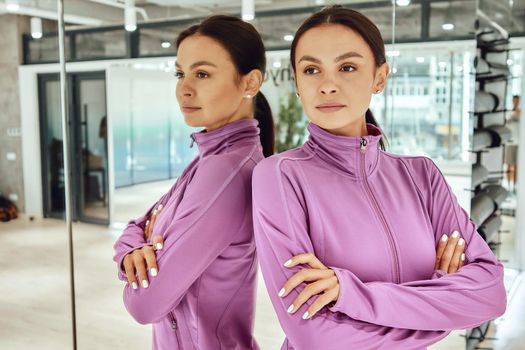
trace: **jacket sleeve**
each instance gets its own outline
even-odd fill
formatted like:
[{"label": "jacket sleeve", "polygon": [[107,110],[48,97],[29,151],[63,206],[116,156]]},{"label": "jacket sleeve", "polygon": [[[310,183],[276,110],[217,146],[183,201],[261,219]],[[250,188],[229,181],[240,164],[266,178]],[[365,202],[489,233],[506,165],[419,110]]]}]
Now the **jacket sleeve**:
[{"label": "jacket sleeve", "polygon": [[240,174],[242,164],[230,164],[226,161],[212,158],[200,165],[191,182],[186,189],[183,197],[173,217],[168,217],[167,212],[162,213],[163,222],[159,222],[159,229],[164,235],[164,248],[157,252],[158,276],[150,278],[149,287],[134,290],[127,284],[124,290],[124,303],[129,313],[141,324],[155,323],[164,317],[176,307],[191,286],[220,254],[239,237],[239,232],[247,217],[250,218],[250,212],[246,213],[251,207],[250,187],[251,177],[246,178]]},{"label": "jacket sleeve", "polygon": [[144,236],[145,222],[150,218],[153,211],[156,208],[161,204],[165,205],[175,187],[175,184],[173,187],[149,208],[145,215],[130,221],[128,223],[126,227],[115,243],[114,248],[115,253],[113,259],[117,263],[118,273],[118,278],[123,281],[127,281],[127,277],[123,268],[122,263],[126,255],[137,249],[139,249],[151,243],[146,241]]},{"label": "jacket sleeve", "polygon": [[[303,320],[301,316],[313,301],[312,297],[293,314],[286,311],[296,297],[307,286],[304,282],[283,298],[278,296],[278,292],[289,278],[300,270],[301,266],[287,268],[282,264],[293,256],[307,252],[316,253],[310,238],[308,224],[308,210],[303,199],[301,187],[293,177],[285,175],[284,168],[290,168],[286,163],[293,161],[285,159],[282,163],[272,157],[262,161],[256,166],[252,180],[254,229],[258,257],[261,270],[272,303],[288,341],[295,349],[325,349],[387,348],[387,344],[404,344],[403,349],[421,349],[448,335],[443,331],[425,331],[391,328],[368,323],[353,319],[347,315],[324,308],[308,320]],[[356,305],[355,299],[351,305]]]},{"label": "jacket sleeve", "polygon": [[356,319],[391,327],[426,330],[447,330],[471,328],[502,315],[506,307],[506,295],[503,283],[503,268],[488,246],[477,232],[476,227],[465,210],[461,207],[442,174],[432,160],[424,157],[429,177],[422,192],[426,194],[427,207],[436,243],[443,233],[451,233],[456,229],[465,240],[466,265],[453,274],[433,275],[433,279],[416,281],[399,284],[380,282],[363,283],[350,271],[333,267],[340,282],[340,294],[338,300],[331,310],[342,312]]}]

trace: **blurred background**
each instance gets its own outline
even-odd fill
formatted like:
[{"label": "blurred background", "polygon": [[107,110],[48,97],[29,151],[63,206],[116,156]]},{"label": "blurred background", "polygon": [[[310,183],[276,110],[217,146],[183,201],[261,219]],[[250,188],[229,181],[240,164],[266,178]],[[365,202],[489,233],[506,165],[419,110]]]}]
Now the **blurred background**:
[{"label": "blurred background", "polygon": [[[58,5],[57,0],[0,0],[0,220],[0,303],[0,349],[143,349],[151,347],[151,328],[134,323],[122,304],[122,284],[117,278],[112,245],[129,219],[141,216],[157,198],[167,191],[197,153],[188,135],[194,130],[185,125],[175,97],[175,39],[180,32],[208,15],[221,13],[236,15],[253,24],[261,32],[267,51],[268,70],[262,90],[270,102],[276,122],[276,144],[279,152],[299,145],[306,139],[306,118],[295,92],[288,50],[296,30],[309,15],[329,4],[340,4],[365,13],[379,28],[387,45],[387,56],[392,69],[386,91],[373,97],[371,108],[389,141],[388,152],[431,157],[442,170],[463,208],[469,212],[479,231],[505,266],[509,306],[505,316],[474,329],[454,332],[430,349],[525,349],[525,286],[521,282],[524,268],[525,238],[520,220],[525,214],[525,203],[518,189],[525,180],[517,166],[525,156],[518,143],[525,127],[519,122],[522,104],[525,43],[525,0],[357,0],[351,1],[289,0],[64,0],[65,95],[71,174],[74,266],[69,263],[68,230],[65,223],[65,184],[60,79]],[[279,348],[284,338],[260,276],[257,300],[256,337],[262,350]],[[70,271],[74,277],[74,306],[71,301]]]}]

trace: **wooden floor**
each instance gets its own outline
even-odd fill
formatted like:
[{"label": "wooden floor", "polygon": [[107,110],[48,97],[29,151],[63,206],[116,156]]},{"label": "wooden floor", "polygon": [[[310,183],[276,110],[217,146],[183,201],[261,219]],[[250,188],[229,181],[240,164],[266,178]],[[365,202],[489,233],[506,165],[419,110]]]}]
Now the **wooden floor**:
[{"label": "wooden floor", "polygon": [[[30,221],[24,216],[17,220],[0,225],[0,350],[34,349],[57,350],[72,348],[67,236],[65,224],[59,220],[45,219]],[[116,267],[112,260],[113,250],[112,246],[119,233],[119,229],[79,223],[74,225],[76,301],[78,349],[92,350],[119,349],[130,350],[151,348],[150,327],[137,324],[126,312],[122,303],[122,284],[116,277]],[[525,350],[525,284],[513,269],[507,269],[507,284],[511,293],[506,314],[491,327],[490,336],[498,339],[483,342],[480,347],[501,350]],[[260,277],[257,298],[257,311],[255,335],[262,350],[279,349],[284,337],[274,313],[263,283]],[[119,211],[122,217],[138,216],[149,204],[131,205],[130,198],[139,198],[140,188],[118,190]],[[452,333],[441,342],[432,346],[430,350],[455,349],[465,349],[464,331],[458,331]],[[501,253],[506,258],[508,266],[513,266],[512,234],[505,235]],[[167,190],[172,182],[162,182],[154,189],[149,185],[146,196],[150,198]],[[513,217],[504,217],[504,225],[513,229]]]}]

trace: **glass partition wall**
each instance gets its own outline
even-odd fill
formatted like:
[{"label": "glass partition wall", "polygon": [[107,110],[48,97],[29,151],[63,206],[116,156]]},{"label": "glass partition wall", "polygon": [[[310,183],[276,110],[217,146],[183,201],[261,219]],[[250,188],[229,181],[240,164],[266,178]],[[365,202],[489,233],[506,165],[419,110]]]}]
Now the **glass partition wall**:
[{"label": "glass partition wall", "polygon": [[[78,347],[82,349],[104,349],[110,346],[119,348],[140,349],[151,346],[150,330],[135,323],[127,313],[122,304],[122,285],[116,278],[115,265],[110,261],[113,243],[125,222],[142,214],[154,200],[168,190],[182,170],[196,154],[196,147],[190,147],[189,133],[195,131],[185,125],[175,98],[174,62],[176,53],[174,41],[178,33],[188,26],[199,21],[202,16],[176,20],[170,19],[139,22],[136,31],[126,32],[121,25],[95,28],[69,28],[66,37],[66,53],[68,72],[104,72],[104,82],[89,80],[79,84],[86,91],[87,111],[80,107],[72,111],[79,115],[80,149],[88,149],[87,162],[81,172],[89,189],[84,196],[85,212],[100,213],[102,207],[95,202],[108,204],[109,226],[74,225],[77,291]],[[408,155],[426,155],[435,160],[442,169],[464,208],[469,209],[472,190],[472,115],[475,92],[475,68],[472,63],[476,54],[475,27],[477,1],[425,1],[397,1],[345,1],[341,3],[363,12],[379,26],[387,45],[388,60],[392,69],[387,88],[382,94],[374,95],[371,109],[389,140],[388,151]],[[303,5],[290,9],[268,10],[257,12],[253,23],[261,33],[268,50],[267,75],[262,89],[269,101],[278,124],[280,115],[297,105],[289,57],[290,38],[303,20],[320,7],[305,0]],[[263,282],[259,286],[256,333],[262,349],[278,348],[282,341],[282,333],[268,301]],[[57,60],[49,45],[27,37],[26,64]],[[465,340],[457,333],[451,343],[457,348],[465,347]],[[101,165],[108,178],[105,185],[100,171],[87,171],[93,165]],[[93,100],[99,95],[105,95],[104,107]],[[102,124],[106,127],[107,137],[101,137]],[[515,65],[521,64],[521,57],[514,56]],[[82,126],[88,116],[93,123]],[[438,344],[430,349],[448,349]],[[522,85],[514,81],[515,89]]]}]

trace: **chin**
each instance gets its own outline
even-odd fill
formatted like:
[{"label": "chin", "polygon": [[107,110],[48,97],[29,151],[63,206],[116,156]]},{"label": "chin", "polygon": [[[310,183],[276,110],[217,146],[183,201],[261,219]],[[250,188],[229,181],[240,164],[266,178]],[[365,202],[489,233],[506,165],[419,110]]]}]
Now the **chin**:
[{"label": "chin", "polygon": [[331,114],[324,114],[315,113],[314,118],[310,118],[310,121],[322,128],[328,130],[335,130],[343,128],[354,122],[356,122],[355,118],[351,118],[347,115],[337,115],[337,113]]},{"label": "chin", "polygon": [[184,115],[184,120],[186,125],[197,128],[198,127],[202,127],[204,123],[203,123],[201,119],[193,116],[191,117]]}]

